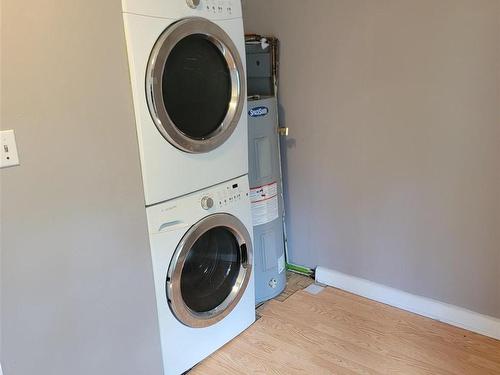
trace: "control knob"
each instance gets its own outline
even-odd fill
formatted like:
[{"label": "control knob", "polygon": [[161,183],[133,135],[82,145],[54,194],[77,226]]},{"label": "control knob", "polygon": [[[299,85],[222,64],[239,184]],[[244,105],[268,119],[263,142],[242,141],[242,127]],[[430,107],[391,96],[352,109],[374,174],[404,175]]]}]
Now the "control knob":
[{"label": "control knob", "polygon": [[191,8],[193,9],[197,8],[200,4],[200,0],[186,0],[187,5]]},{"label": "control knob", "polygon": [[203,209],[207,210],[213,207],[214,206],[214,202],[212,198],[207,196],[204,196],[201,200],[201,205]]}]

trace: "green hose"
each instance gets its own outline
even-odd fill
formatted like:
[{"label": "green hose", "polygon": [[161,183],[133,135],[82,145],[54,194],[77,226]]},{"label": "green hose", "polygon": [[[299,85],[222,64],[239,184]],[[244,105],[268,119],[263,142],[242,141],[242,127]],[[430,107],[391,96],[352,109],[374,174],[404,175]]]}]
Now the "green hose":
[{"label": "green hose", "polygon": [[287,270],[295,272],[301,274],[311,277],[314,277],[314,270],[311,269],[306,267],[293,264],[290,263],[286,263],[286,268]]}]

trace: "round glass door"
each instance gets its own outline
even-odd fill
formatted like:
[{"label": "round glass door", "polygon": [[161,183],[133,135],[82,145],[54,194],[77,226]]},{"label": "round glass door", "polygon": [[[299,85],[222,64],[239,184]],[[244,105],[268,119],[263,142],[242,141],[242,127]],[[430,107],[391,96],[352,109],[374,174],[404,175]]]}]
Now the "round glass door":
[{"label": "round glass door", "polygon": [[227,34],[217,25],[203,18],[189,18],[177,22],[165,30],[156,43],[150,57],[147,70],[146,83],[147,101],[152,118],[160,133],[174,146],[186,152],[199,153],[211,151],[226,141],[235,129],[242,113],[245,95],[245,82],[242,62],[236,47]]},{"label": "round glass door", "polygon": [[203,219],[192,227],[183,238],[177,248],[168,271],[166,286],[168,302],[174,314],[183,324],[193,327],[205,327],[216,323],[229,314],[239,301],[247,286],[251,271],[250,249],[251,249],[250,237],[244,225],[234,216],[227,214],[214,214]]}]

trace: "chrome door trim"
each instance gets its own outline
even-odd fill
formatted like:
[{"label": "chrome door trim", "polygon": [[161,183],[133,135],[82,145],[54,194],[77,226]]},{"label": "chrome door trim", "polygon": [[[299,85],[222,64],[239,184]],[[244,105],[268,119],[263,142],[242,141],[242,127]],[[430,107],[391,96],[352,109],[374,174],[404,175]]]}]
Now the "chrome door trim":
[{"label": "chrome door trim", "polygon": [[[166,282],[166,291],[168,304],[175,317],[182,323],[187,326],[195,328],[201,328],[210,326],[218,322],[228,315],[235,307],[246,290],[252,271],[252,247],[250,234],[242,222],[233,215],[223,213],[219,213],[205,217],[192,226],[182,238],[175,251],[168,270]],[[182,297],[181,288],[181,278],[182,272],[187,255],[197,240],[209,230],[217,227],[223,227],[228,230],[235,236],[239,246],[241,263],[239,273],[231,292],[221,304],[210,311],[204,312],[195,312],[186,305]]]},{"label": "chrome door trim", "polygon": [[[146,75],[146,95],[149,111],[156,126],[165,139],[177,148],[190,153],[203,153],[211,151],[225,142],[233,132],[239,121],[242,113],[246,95],[245,74],[242,61],[236,46],[226,32],[216,24],[206,19],[198,17],[191,17],[179,21],[168,27],[160,36],[156,42],[149,58]],[[231,83],[231,98],[225,118],[216,130],[203,139],[191,138],[179,130],[172,121],[163,103],[162,77],[166,61],[172,50],[181,39],[194,34],[201,34],[218,48],[226,61],[230,73]]]}]

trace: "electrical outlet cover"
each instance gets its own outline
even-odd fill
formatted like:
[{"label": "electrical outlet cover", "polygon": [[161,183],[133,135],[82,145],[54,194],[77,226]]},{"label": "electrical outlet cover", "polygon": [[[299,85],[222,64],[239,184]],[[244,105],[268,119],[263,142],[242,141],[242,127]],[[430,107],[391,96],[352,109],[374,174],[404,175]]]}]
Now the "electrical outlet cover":
[{"label": "electrical outlet cover", "polygon": [[19,165],[19,161],[16,144],[14,130],[2,130],[0,133],[0,168],[9,167]]}]

